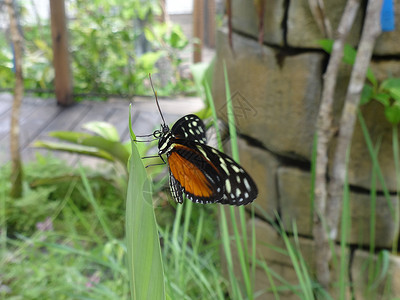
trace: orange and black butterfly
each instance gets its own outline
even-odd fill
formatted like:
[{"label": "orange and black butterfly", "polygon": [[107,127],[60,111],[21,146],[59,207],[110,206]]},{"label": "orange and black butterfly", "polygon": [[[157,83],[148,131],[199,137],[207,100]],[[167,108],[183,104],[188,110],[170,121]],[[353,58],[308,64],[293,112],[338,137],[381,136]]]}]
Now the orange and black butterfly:
[{"label": "orange and black butterfly", "polygon": [[[156,101],[163,123],[160,130],[156,130],[152,135],[159,140],[158,145],[158,155],[169,167],[169,184],[172,195],[176,202],[183,203],[183,195],[195,203],[219,203],[239,206],[248,204],[255,200],[258,194],[258,190],[256,185],[250,176],[243,168],[227,155],[207,145],[206,131],[204,123],[198,116],[191,114],[182,117],[173,125],[171,129],[165,123],[157,98],[155,91]],[[167,156],[167,162],[164,161],[163,155]]]}]

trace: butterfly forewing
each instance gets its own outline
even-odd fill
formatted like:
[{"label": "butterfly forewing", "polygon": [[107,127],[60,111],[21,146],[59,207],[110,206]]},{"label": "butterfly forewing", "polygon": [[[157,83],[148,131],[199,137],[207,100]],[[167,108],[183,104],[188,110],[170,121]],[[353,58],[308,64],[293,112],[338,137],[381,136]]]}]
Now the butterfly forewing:
[{"label": "butterfly forewing", "polygon": [[206,143],[207,141],[205,129],[205,126],[203,122],[200,118],[193,114],[189,114],[179,119],[174,125],[171,129],[171,134],[177,138],[185,139],[202,143]]}]

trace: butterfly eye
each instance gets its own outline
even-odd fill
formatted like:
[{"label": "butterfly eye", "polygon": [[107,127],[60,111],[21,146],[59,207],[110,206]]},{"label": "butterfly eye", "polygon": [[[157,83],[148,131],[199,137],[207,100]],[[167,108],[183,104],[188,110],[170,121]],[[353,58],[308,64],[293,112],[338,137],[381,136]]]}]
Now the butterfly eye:
[{"label": "butterfly eye", "polygon": [[160,130],[157,130],[153,132],[153,136],[158,139],[159,138],[161,137],[162,133]]},{"label": "butterfly eye", "polygon": [[170,129],[169,128],[167,125],[162,125],[162,133],[164,134],[168,133]]}]

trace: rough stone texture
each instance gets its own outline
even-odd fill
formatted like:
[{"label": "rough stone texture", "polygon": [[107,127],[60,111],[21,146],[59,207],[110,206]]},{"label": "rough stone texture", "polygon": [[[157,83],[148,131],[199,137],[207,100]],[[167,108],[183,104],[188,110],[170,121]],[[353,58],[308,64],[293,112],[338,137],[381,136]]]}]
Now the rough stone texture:
[{"label": "rough stone texture", "polygon": [[[286,230],[292,232],[292,225],[295,220],[299,234],[312,237],[312,223],[311,215],[312,211],[311,204],[311,177],[309,173],[296,168],[286,167],[281,167],[278,171],[279,200],[281,212],[281,217]],[[369,245],[370,239],[370,217],[371,213],[370,202],[371,202],[369,194],[350,192],[351,230],[347,242],[351,244],[360,245]],[[376,223],[375,245],[378,247],[391,247],[393,241],[398,233],[399,225],[394,223],[386,198],[383,196],[377,196],[375,213]],[[393,208],[398,207],[398,200],[394,195],[391,199]],[[337,240],[340,241],[340,232]]]},{"label": "rough stone texture", "polygon": [[[287,43],[289,47],[304,48],[321,48],[318,43],[318,40],[326,38],[320,30],[311,12],[308,0],[297,0],[295,1],[290,1],[287,25]],[[337,28],[339,23],[347,0],[332,0],[328,1],[324,1],[326,14],[332,25],[333,33]],[[352,45],[356,45],[359,39],[362,23],[362,14],[360,10],[350,33],[347,43]]]},{"label": "rough stone texture", "polygon": [[[234,34],[235,54],[231,53],[228,45],[226,31],[219,31],[217,55],[225,59],[229,76],[233,104],[235,108],[235,116],[239,131],[244,134],[260,140],[266,148],[277,154],[303,159],[310,160],[312,143],[319,103],[321,88],[322,62],[323,56],[317,53],[288,56],[282,61],[282,69],[276,59],[277,55],[274,49],[264,46],[260,46],[253,40]],[[386,185],[390,191],[396,191],[396,179],[393,161],[392,140],[392,125],[384,119],[383,107],[379,103],[371,102],[361,108],[374,144],[381,142],[378,158],[381,169],[384,175]],[[348,177],[350,184],[364,188],[369,189],[371,184],[372,164],[362,131],[357,121],[354,132]],[[226,120],[225,90],[224,83],[222,60],[216,64],[215,83],[213,91],[217,109],[221,118]],[[335,96],[335,120],[338,124],[351,70],[350,66],[344,65],[341,69]],[[389,77],[400,76],[400,63],[390,59],[390,61],[373,61],[372,66],[377,79],[381,81]],[[382,191],[382,185],[378,180],[377,188]],[[334,147],[333,143],[330,154],[332,158]]]},{"label": "rough stone texture", "polygon": [[311,177],[309,173],[296,168],[280,167],[277,174],[279,201],[282,221],[287,231],[293,232],[293,223],[295,222],[297,229],[300,234],[312,237],[312,228],[313,216],[311,198]]},{"label": "rough stone texture", "polygon": [[[278,197],[276,187],[277,186],[276,179],[276,174],[279,162],[276,157],[266,150],[251,146],[244,140],[239,138],[238,141],[238,145],[240,156],[240,163],[253,178],[258,188],[259,194],[257,198],[253,204],[258,215],[266,217],[266,215],[271,218],[275,218],[275,214],[278,209]],[[225,146],[227,153],[231,153],[230,143],[226,143]]]},{"label": "rough stone texture", "polygon": [[[263,41],[267,43],[282,46],[284,41],[284,35],[282,23],[283,23],[285,11],[284,4],[284,0],[272,0],[267,3],[265,11],[263,31],[264,29]],[[238,0],[232,0],[232,24],[233,30],[242,33],[252,36],[256,40],[258,40],[259,33],[258,32],[258,18],[255,6],[253,2]]]},{"label": "rough stone texture", "polygon": [[226,30],[220,30],[217,37],[217,55],[220,59],[216,61],[214,78],[213,93],[216,108],[220,117],[226,120],[226,107],[225,88],[223,70],[223,61],[225,61],[228,73],[231,90],[231,97],[235,112],[236,123],[240,132],[257,139],[267,148],[273,152],[278,154],[306,159],[310,158],[316,118],[318,111],[321,89],[322,64],[324,55],[319,53],[312,53],[282,56],[278,57],[278,53],[273,48],[258,45],[256,41],[233,34],[233,41],[235,45],[234,54],[229,48]]},{"label": "rough stone texture", "polygon": [[[389,59],[387,60],[372,60],[370,65],[378,81],[380,82],[388,78],[395,77],[400,77],[400,61],[398,60],[393,59]],[[398,50],[400,51],[400,46],[398,46]],[[397,39],[399,43],[400,39]],[[399,3],[399,7],[400,9],[400,5]],[[400,38],[400,33],[399,36]]]},{"label": "rough stone texture", "polygon": [[[355,250],[353,261],[351,268],[351,272],[354,285],[355,299],[381,300],[386,299],[399,299],[400,295],[400,258],[389,254],[387,274],[386,272],[385,274],[383,265],[385,262],[375,254],[371,256],[368,252],[361,250]],[[373,277],[369,277],[370,272],[372,267]]]},{"label": "rough stone texture", "polygon": [[378,38],[375,45],[374,54],[377,55],[400,55],[400,29],[399,25],[400,15],[400,0],[393,0],[393,3],[395,11],[395,30],[391,32],[383,32]]},{"label": "rough stone texture", "polygon": [[[289,255],[284,253],[287,249],[283,239],[273,227],[267,223],[256,219],[255,223],[255,227],[257,242],[257,258],[266,262],[267,266],[278,273],[283,278],[288,282],[293,285],[299,284],[298,278]],[[309,273],[311,277],[314,277],[315,271],[315,243],[310,239],[298,237],[297,241],[292,236],[289,239],[296,252],[303,258],[308,268]],[[271,286],[267,280],[265,270],[257,268],[259,276],[256,280],[255,286],[258,287],[263,285],[267,287]],[[331,265],[332,275],[332,282],[338,281],[340,269],[338,265]],[[295,295],[291,292],[287,292],[280,294],[283,299],[299,299],[299,295]],[[329,292],[334,299],[339,299],[334,295],[337,295],[337,290],[333,289]],[[340,254],[339,247],[335,247],[336,251],[336,259],[340,261]],[[276,286],[285,285],[285,284],[274,278],[274,283]],[[350,251],[347,248],[345,256],[348,259]],[[251,220],[248,223],[248,230],[251,231]],[[269,299],[271,298],[264,297],[263,299]],[[278,250],[284,250],[283,252]]]}]

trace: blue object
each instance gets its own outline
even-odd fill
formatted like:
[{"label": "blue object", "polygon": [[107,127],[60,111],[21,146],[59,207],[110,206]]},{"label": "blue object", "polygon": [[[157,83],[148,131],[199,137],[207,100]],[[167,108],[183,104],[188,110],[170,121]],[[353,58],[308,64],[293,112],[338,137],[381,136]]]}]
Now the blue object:
[{"label": "blue object", "polygon": [[395,29],[395,22],[394,5],[393,0],[383,0],[382,8],[381,13],[381,27],[383,32],[394,31]]}]

